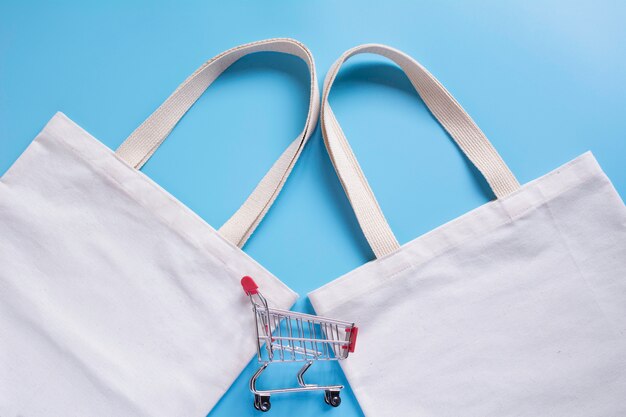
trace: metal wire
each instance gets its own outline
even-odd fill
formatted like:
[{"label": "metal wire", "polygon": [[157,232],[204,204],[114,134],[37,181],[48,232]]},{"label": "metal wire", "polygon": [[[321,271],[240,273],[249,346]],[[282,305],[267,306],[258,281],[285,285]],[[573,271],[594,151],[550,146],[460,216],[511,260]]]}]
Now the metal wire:
[{"label": "metal wire", "polygon": [[[260,292],[249,294],[253,309],[255,321],[257,357],[261,366],[252,377],[250,381],[250,389],[255,395],[255,407],[258,406],[257,400],[264,399],[268,401],[269,395],[275,393],[322,390],[328,403],[338,405],[337,398],[343,385],[326,385],[306,384],[303,376],[315,361],[334,361],[346,359],[351,351],[356,333],[356,327],[354,323],[301,313],[269,308],[267,302]],[[298,387],[258,390],[255,383],[271,362],[305,362],[297,375]]]},{"label": "metal wire", "polygon": [[284,310],[269,308],[264,298],[259,293],[251,297],[256,324],[258,361],[262,363],[279,362],[302,362],[314,360],[328,361],[345,359],[348,355],[348,345],[350,341],[350,333],[355,326],[354,323],[301,313]]}]

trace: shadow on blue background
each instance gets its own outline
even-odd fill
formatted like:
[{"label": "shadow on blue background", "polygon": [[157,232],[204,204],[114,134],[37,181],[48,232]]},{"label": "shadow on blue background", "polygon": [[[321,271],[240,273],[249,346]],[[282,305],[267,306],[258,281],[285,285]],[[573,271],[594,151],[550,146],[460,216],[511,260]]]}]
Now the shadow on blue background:
[{"label": "shadow on blue background", "polygon": [[[0,173],[5,172],[55,112],[62,111],[113,150],[192,72],[215,54],[244,42],[279,36],[291,36],[304,42],[314,53],[321,83],[327,69],[343,51],[360,43],[381,42],[406,51],[427,67],[446,86],[482,128],[523,184],[591,149],[621,195],[626,195],[626,44],[626,3],[618,1],[576,2],[562,0],[502,2],[495,0],[476,2],[336,1],[210,2],[197,0],[178,2],[158,0],[83,2],[65,0],[53,3],[40,1],[0,2]],[[306,66],[299,60],[274,54],[261,54],[239,61],[209,88],[146,166],[145,173],[217,228],[236,210],[277,157],[303,127],[308,99]],[[492,197],[484,182],[434,120],[400,71],[384,60],[368,55],[352,59],[343,69],[330,97],[334,110],[400,243],[406,242],[488,201]],[[278,200],[244,250],[303,296],[294,309],[312,313],[305,294],[373,258],[324,149],[318,128]],[[270,416],[363,416],[348,387],[339,409],[330,409],[315,393],[274,398]],[[256,365],[251,362],[210,415],[214,417],[255,415],[246,383]],[[346,381],[335,362],[310,369],[310,380]],[[274,367],[264,382],[275,384],[292,381],[294,372]]]}]

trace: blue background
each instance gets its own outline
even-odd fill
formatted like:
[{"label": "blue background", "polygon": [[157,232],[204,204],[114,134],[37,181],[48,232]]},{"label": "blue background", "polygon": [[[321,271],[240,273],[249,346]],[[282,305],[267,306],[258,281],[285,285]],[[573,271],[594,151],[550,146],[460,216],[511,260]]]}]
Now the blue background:
[{"label": "blue background", "polygon": [[[45,2],[0,0],[0,173],[4,173],[56,111],[62,111],[113,150],[199,65],[214,55],[238,44],[271,37],[295,37],[310,47],[315,56],[321,82],[328,67],[346,49],[365,42],[385,43],[400,48],[420,61],[445,84],[483,129],[523,184],[591,149],[623,197],[626,193],[626,3],[622,1],[416,1],[264,1],[260,2],[68,1]],[[299,132],[305,117],[308,93],[306,68],[298,59],[259,53],[236,64],[208,90],[143,170],[151,177],[216,228],[232,214],[285,147]],[[488,201],[492,195],[423,106],[402,72],[384,60],[369,56],[351,60],[342,72],[332,96],[333,106],[391,225],[402,244]],[[244,250],[302,295],[295,309],[311,312],[306,293],[373,258],[325,152],[318,128],[276,204]],[[272,416],[359,416],[363,415],[348,388],[338,409],[327,408],[319,395],[273,396]],[[255,366],[252,362],[210,415],[214,417],[255,415],[246,383]],[[311,371],[311,379],[345,380],[337,364],[327,364]],[[291,380],[285,369],[276,369],[269,378],[274,384]]]}]

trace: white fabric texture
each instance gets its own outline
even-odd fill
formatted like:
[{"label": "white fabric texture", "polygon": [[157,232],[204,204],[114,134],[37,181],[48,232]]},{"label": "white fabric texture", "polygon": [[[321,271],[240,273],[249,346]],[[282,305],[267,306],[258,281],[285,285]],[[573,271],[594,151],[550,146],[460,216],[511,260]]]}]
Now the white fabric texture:
[{"label": "white fabric texture", "polygon": [[[353,319],[360,327],[358,351],[341,364],[366,417],[395,416],[480,417],[523,416],[614,417],[626,414],[626,207],[591,153],[586,153],[552,172],[466,214],[378,258],[309,294],[317,314]],[[338,126],[329,126],[327,100],[331,82],[327,82],[322,103],[322,130],[343,185],[349,184],[340,168],[359,166],[337,164],[336,155],[344,151],[343,159],[355,158],[349,148],[338,142],[339,135],[327,133]],[[378,44],[374,51],[388,56],[396,51]],[[351,203],[372,205],[372,201],[351,199]]]},{"label": "white fabric texture", "polygon": [[[62,114],[56,114],[0,181],[0,384],[0,416],[180,417],[205,416],[255,354],[254,325],[247,298],[243,297],[239,281],[242,275],[253,275],[275,307],[288,309],[298,297],[295,293],[180,202]],[[314,127],[318,112],[315,99],[307,123]],[[280,187],[271,187],[270,193],[260,196],[270,205]],[[264,43],[272,48],[285,43],[283,39]],[[298,138],[298,147],[303,146],[309,133]],[[297,152],[283,168],[295,162]]]}]

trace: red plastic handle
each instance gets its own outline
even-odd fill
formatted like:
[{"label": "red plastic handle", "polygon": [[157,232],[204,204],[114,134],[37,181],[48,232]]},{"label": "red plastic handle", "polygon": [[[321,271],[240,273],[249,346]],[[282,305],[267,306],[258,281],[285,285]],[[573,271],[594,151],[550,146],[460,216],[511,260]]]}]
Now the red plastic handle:
[{"label": "red plastic handle", "polygon": [[241,280],[241,284],[246,295],[253,295],[258,293],[258,286],[253,279],[249,276],[244,276]]},{"label": "red plastic handle", "polygon": [[357,337],[358,333],[358,327],[355,326],[351,328],[347,328],[346,331],[350,333],[349,343],[348,348],[349,353],[354,353],[356,346]]}]

